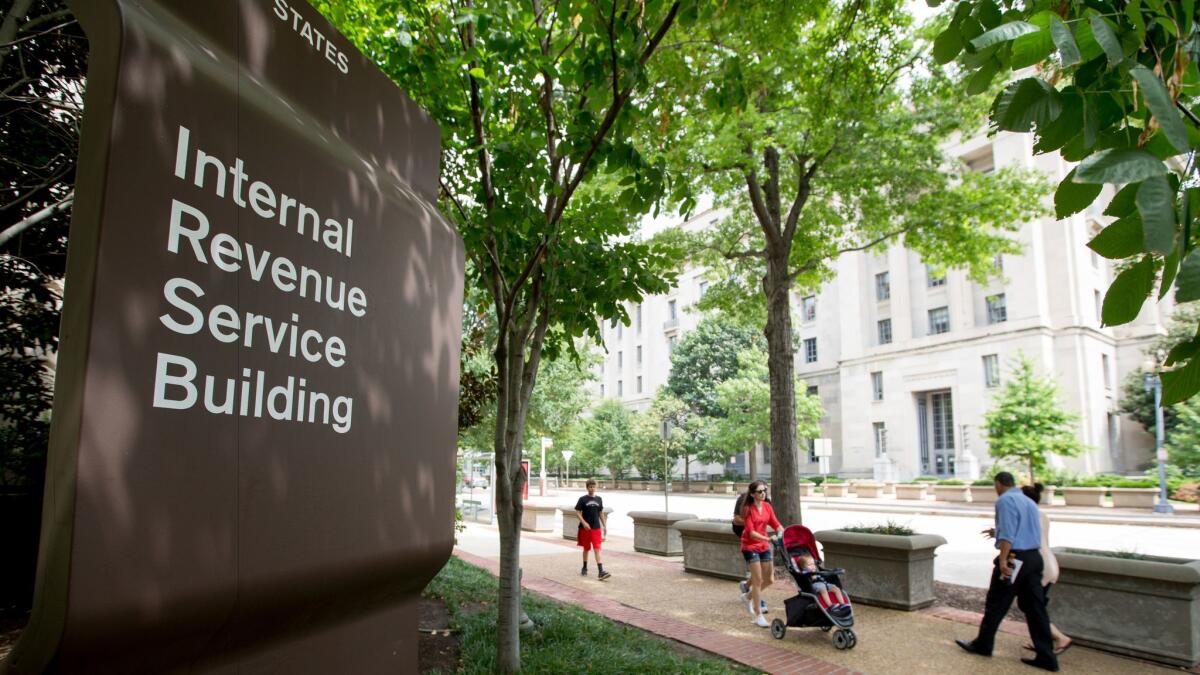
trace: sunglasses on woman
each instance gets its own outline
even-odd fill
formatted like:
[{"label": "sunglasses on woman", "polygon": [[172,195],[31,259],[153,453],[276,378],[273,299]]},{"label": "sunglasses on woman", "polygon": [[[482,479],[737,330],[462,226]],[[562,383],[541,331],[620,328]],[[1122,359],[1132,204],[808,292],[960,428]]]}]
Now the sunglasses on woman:
[{"label": "sunglasses on woman", "polygon": [[755,494],[765,494],[767,491],[767,489],[763,488],[765,489],[759,489],[755,491]]}]

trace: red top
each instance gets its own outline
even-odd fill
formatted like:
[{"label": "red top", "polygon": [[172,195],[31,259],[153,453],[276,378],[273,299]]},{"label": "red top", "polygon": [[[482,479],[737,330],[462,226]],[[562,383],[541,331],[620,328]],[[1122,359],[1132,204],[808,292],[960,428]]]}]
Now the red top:
[{"label": "red top", "polygon": [[741,536],[741,551],[766,552],[770,547],[769,542],[750,537],[750,532],[757,532],[762,535],[767,536],[767,527],[770,526],[777,531],[782,530],[782,526],[778,520],[771,505],[764,501],[761,505],[761,511],[753,503],[745,507],[742,514],[745,528]]}]

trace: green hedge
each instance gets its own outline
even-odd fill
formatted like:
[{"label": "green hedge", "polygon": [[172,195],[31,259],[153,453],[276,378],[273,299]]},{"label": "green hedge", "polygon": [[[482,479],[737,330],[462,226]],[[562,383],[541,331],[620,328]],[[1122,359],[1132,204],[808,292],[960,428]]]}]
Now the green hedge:
[{"label": "green hedge", "polygon": [[936,481],[936,485],[951,486],[962,486],[967,484],[964,481],[956,479],[944,479]]},{"label": "green hedge", "polygon": [[971,483],[972,486],[994,486],[994,479],[982,478],[977,480],[976,480]]},{"label": "green hedge", "polygon": [[920,483],[924,482],[935,483],[939,481],[938,477],[932,476],[919,476],[910,481],[912,483]]}]

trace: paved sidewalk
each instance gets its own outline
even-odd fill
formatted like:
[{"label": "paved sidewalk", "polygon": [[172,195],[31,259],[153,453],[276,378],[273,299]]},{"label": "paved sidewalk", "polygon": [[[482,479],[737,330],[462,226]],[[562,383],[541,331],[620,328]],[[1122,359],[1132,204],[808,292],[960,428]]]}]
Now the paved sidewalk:
[{"label": "paved sidewalk", "polygon": [[[529,590],[565,602],[770,673],[970,673],[977,675],[1039,672],[1022,665],[1018,658],[1028,654],[1020,648],[1028,639],[1024,625],[1006,621],[997,638],[995,654],[990,660],[964,653],[953,644],[953,639],[973,637],[980,614],[940,607],[918,612],[902,612],[860,605],[856,607],[857,648],[847,651],[836,651],[827,634],[815,629],[789,629],[783,640],[773,640],[768,631],[754,626],[733,582],[683,572],[681,559],[651,556],[635,552],[630,538],[610,536],[601,555],[613,577],[605,582],[578,575],[580,550],[570,541],[550,533],[522,533],[523,584]],[[1061,657],[1062,672],[1126,675],[1130,673],[1165,673],[1181,671],[1076,646]],[[467,561],[498,572],[498,530],[493,526],[471,523],[460,537],[455,554]],[[784,599],[796,593],[790,578],[781,578],[765,595],[774,616],[781,614]],[[848,578],[847,587],[853,598],[853,580]]]}]

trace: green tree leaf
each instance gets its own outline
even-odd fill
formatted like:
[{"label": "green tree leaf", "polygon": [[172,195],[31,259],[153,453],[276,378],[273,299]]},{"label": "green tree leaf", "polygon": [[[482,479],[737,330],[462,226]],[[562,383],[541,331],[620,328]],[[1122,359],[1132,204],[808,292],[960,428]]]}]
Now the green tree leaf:
[{"label": "green tree leaf", "polygon": [[1106,227],[1088,243],[1088,247],[1100,255],[1108,259],[1122,259],[1140,253],[1143,249],[1144,238],[1140,218],[1136,213],[1116,221]]},{"label": "green tree leaf", "polygon": [[1193,396],[1200,391],[1200,357],[1194,356],[1181,368],[1162,372],[1161,376],[1163,388],[1162,401],[1164,405],[1171,405],[1179,403]]},{"label": "green tree leaf", "polygon": [[1136,209],[1136,193],[1141,184],[1137,183],[1131,183],[1118,191],[1114,196],[1104,211],[1104,215],[1120,218],[1132,214]]},{"label": "green tree leaf", "polygon": [[1135,319],[1153,289],[1155,269],[1153,259],[1147,255],[1142,260],[1127,268],[1115,279],[1105,295],[1102,310],[1103,325],[1108,326],[1122,325]]},{"label": "green tree leaf", "polygon": [[960,30],[956,25],[951,25],[948,29],[944,31],[936,37],[933,46],[933,55],[936,63],[941,64],[946,64],[953,60],[962,50],[964,46]]},{"label": "green tree leaf", "polygon": [[1053,16],[1050,23],[1050,30],[1054,43],[1058,50],[1061,64],[1065,67],[1073,66],[1081,62],[1082,57],[1073,35],[1059,17]]},{"label": "green tree leaf", "polygon": [[1142,220],[1145,250],[1166,254],[1174,249],[1176,225],[1175,216],[1175,194],[1165,177],[1157,176],[1144,180],[1138,189],[1136,197],[1136,204]]},{"label": "green tree leaf", "polygon": [[1175,298],[1177,303],[1184,303],[1200,299],[1200,248],[1192,250],[1184,259],[1176,280],[1177,289]]},{"label": "green tree leaf", "polygon": [[1073,169],[1060,183],[1054,195],[1056,218],[1062,219],[1081,211],[1093,202],[1103,188],[1101,184],[1084,184],[1073,182],[1075,170]]},{"label": "green tree leaf", "polygon": [[1118,65],[1125,59],[1120,42],[1105,19],[1099,13],[1092,13],[1089,18],[1089,23],[1092,29],[1093,36],[1104,52],[1107,57],[1110,68]]},{"label": "green tree leaf", "polygon": [[1172,287],[1180,267],[1180,247],[1173,245],[1171,250],[1165,258],[1162,272],[1158,297],[1161,301]]},{"label": "green tree leaf", "polygon": [[1050,30],[1051,21],[1055,15],[1048,11],[1038,12],[1029,21],[1039,29],[1035,32],[1022,35],[1012,42],[1010,69],[1017,70],[1039,63],[1052,53],[1055,48],[1055,43]]},{"label": "green tree leaf", "polygon": [[1001,25],[986,32],[970,41],[971,46],[976,50],[981,50],[994,45],[1013,40],[1023,35],[1039,32],[1039,27],[1029,22],[1019,21],[1014,21]]},{"label": "green tree leaf", "polygon": [[1128,148],[1110,148],[1090,155],[1075,169],[1075,181],[1083,183],[1130,183],[1139,182],[1151,177],[1163,175],[1168,171],[1163,162],[1144,150]]},{"label": "green tree leaf", "polygon": [[1157,121],[1162,132],[1180,154],[1189,150],[1187,129],[1162,80],[1146,67],[1140,65],[1130,69],[1130,75],[1137,81],[1148,108]]},{"label": "green tree leaf", "polygon": [[997,128],[1008,131],[1029,132],[1035,124],[1039,127],[1050,123],[1061,113],[1063,106],[1060,94],[1050,85],[1039,78],[1026,78],[1008,85],[997,97],[993,106],[992,121]]}]

